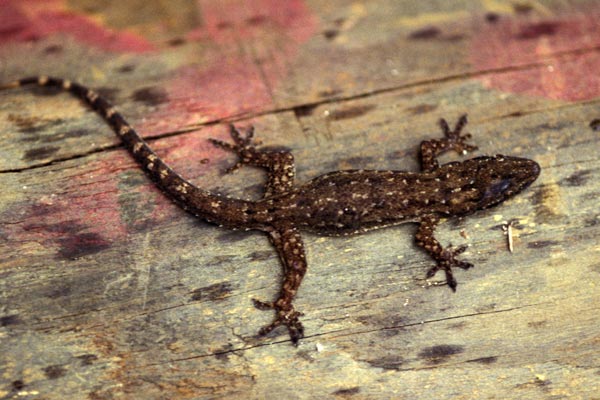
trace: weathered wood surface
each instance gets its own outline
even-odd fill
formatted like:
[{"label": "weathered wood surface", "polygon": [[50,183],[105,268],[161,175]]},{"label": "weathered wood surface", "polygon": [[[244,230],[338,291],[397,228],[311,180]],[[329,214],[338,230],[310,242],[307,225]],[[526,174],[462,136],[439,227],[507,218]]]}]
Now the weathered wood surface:
[{"label": "weathered wood surface", "polygon": [[[600,116],[598,7],[593,1],[506,2],[290,1],[276,7],[269,1],[152,1],[105,4],[92,1],[49,2],[24,13],[28,0],[3,3],[0,57],[0,82],[40,73],[74,78],[104,92],[174,168],[201,186],[237,197],[260,197],[263,174],[248,167],[228,177],[221,174],[234,158],[208,145],[207,137],[226,137],[225,121],[254,126],[264,143],[293,149],[300,181],[337,168],[417,169],[416,150],[420,140],[439,135],[436,119],[470,113],[469,129],[482,153],[500,153],[534,158],[543,166],[541,177],[525,193],[500,207],[439,226],[442,242],[473,245],[463,257],[477,264],[472,271],[457,271],[458,293],[423,280],[432,260],[413,245],[414,226],[403,226],[348,238],[326,238],[305,234],[310,268],[295,304],[303,312],[307,336],[298,348],[291,346],[283,330],[258,340],[254,335],[272,316],[252,308],[251,298],[273,299],[281,277],[277,257],[264,235],[226,231],[198,221],[176,208],[146,179],[102,120],[70,96],[32,88],[0,92],[0,398],[180,399],[187,398],[597,398],[600,391],[600,293],[599,134],[589,124]],[[513,254],[507,251],[502,222],[515,219]]]}]

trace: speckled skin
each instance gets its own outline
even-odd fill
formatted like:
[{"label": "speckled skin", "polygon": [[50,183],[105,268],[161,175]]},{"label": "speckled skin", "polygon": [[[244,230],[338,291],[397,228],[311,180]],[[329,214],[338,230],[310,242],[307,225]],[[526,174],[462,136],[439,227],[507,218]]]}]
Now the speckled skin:
[{"label": "speckled skin", "polygon": [[243,136],[235,127],[231,127],[232,144],[212,139],[212,144],[238,154],[239,160],[229,171],[246,164],[267,169],[268,177],[264,198],[255,202],[223,197],[197,187],[184,179],[164,163],[115,109],[103,98],[94,91],[76,83],[61,79],[43,76],[22,79],[0,87],[4,89],[30,84],[59,87],[80,97],[106,119],[134,157],[153,181],[180,206],[197,217],[230,229],[260,230],[266,232],[278,252],[284,268],[284,278],[279,297],[273,302],[254,301],[256,308],[275,310],[276,316],[271,324],[261,329],[259,334],[264,335],[281,325],[287,326],[291,340],[295,343],[304,336],[304,329],[292,304],[307,268],[303,243],[299,230],[307,230],[326,235],[348,235],[407,222],[419,223],[415,242],[430,254],[437,264],[426,273],[430,278],[440,269],[444,271],[449,288],[455,290],[457,285],[451,267],[470,268],[472,264],[455,259],[467,247],[445,248],[434,238],[434,230],[441,217],[463,216],[498,204],[513,196],[531,184],[540,174],[540,166],[532,160],[506,156],[481,157],[439,165],[437,156],[451,150],[465,154],[477,148],[465,143],[470,136],[460,134],[468,119],[463,115],[452,131],[444,119],[440,120],[444,138],[421,142],[420,150],[421,172],[363,170],[336,171],[315,178],[302,185],[295,185],[294,158],[288,151],[269,151],[256,148],[252,143],[253,131],[251,127]]}]

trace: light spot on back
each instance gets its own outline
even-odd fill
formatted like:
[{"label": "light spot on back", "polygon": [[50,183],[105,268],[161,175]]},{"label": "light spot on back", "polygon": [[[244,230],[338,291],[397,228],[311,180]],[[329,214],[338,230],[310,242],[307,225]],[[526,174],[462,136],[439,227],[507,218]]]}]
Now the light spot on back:
[{"label": "light spot on back", "polygon": [[90,89],[89,89],[86,94],[86,98],[91,102],[94,102],[99,96],[97,93]]},{"label": "light spot on back", "polygon": [[144,146],[143,145],[141,142],[136,142],[133,147],[133,151],[134,153],[138,153],[140,149]]},{"label": "light spot on back", "polygon": [[106,116],[107,118],[111,118],[116,112],[116,111],[113,107],[109,107],[111,108],[106,109]]}]

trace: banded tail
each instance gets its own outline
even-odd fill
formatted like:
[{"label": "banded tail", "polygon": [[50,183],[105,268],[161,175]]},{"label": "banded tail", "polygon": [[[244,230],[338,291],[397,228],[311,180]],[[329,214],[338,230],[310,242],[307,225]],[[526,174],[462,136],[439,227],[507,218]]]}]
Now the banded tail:
[{"label": "banded tail", "polygon": [[137,162],[141,165],[145,172],[162,190],[185,210],[212,223],[237,228],[245,228],[247,224],[245,211],[251,206],[252,202],[236,199],[226,198],[197,187],[179,175],[163,162],[134,129],[114,107],[111,103],[95,91],[80,84],[69,80],[46,76],[26,77],[0,86],[0,90],[6,90],[28,85],[36,85],[44,87],[57,87],[74,94],[85,102],[109,124]]}]

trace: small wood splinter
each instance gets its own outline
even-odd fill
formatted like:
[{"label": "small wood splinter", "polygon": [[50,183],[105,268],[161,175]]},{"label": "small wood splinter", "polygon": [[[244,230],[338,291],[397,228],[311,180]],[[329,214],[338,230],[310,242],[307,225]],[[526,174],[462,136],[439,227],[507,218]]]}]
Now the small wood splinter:
[{"label": "small wood splinter", "polygon": [[516,220],[512,220],[508,222],[506,222],[502,225],[502,229],[504,233],[507,237],[507,244],[508,250],[512,253],[514,252],[513,233],[513,227],[517,222]]}]

